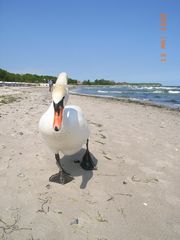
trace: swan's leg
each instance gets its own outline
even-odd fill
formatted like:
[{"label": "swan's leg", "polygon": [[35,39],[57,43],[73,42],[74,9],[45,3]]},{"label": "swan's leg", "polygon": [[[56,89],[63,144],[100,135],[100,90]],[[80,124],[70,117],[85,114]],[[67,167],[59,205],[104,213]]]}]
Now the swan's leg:
[{"label": "swan's leg", "polygon": [[55,154],[55,158],[60,170],[59,171],[58,176],[56,173],[53,178],[53,175],[49,180],[53,182],[57,182],[61,184],[65,184],[73,180],[74,178],[68,173],[64,170],[61,164],[60,158],[59,154]]},{"label": "swan's leg", "polygon": [[86,147],[86,151],[83,157],[81,164],[80,164],[83,169],[88,170],[95,170],[97,169],[94,162],[93,161],[89,151],[88,146],[89,139],[87,139]]}]

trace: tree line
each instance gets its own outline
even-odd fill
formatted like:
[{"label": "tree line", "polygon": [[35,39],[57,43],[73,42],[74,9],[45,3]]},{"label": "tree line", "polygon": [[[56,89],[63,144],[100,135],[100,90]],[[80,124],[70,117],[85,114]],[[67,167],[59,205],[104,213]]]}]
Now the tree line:
[{"label": "tree line", "polygon": [[[46,83],[51,79],[55,84],[55,82],[57,78],[58,77],[46,75],[28,74],[30,73],[23,74],[19,74],[11,73],[3,69],[0,69],[0,81],[11,82],[17,82],[36,83]],[[68,84],[78,84],[89,85],[114,85],[115,83],[116,82],[102,79],[99,80],[97,79],[94,81],[86,80],[82,82],[79,81],[75,79],[68,78]]]},{"label": "tree line", "polygon": [[[1,69],[0,70],[0,81],[9,82],[17,82],[36,83],[47,83],[49,79],[50,80],[51,80],[55,83],[57,78],[58,77],[46,75],[28,74],[30,73],[23,74],[19,74],[11,73],[5,70]],[[87,85],[123,85],[142,86],[161,86],[161,84],[159,83],[134,83],[120,82],[116,82],[112,80],[98,79],[100,80],[96,79],[95,81],[85,80],[81,82],[75,79],[68,78],[68,84],[74,84],[74,85],[78,84]]]},{"label": "tree line", "polygon": [[[46,75],[28,74],[30,73],[23,74],[19,74],[11,73],[5,70],[1,69],[0,70],[0,81],[9,82],[17,82],[34,83],[46,83],[49,81],[47,80],[52,80],[55,84],[55,82],[57,78],[58,77]],[[69,84],[77,84],[77,80],[76,80],[69,78],[68,81]]]}]

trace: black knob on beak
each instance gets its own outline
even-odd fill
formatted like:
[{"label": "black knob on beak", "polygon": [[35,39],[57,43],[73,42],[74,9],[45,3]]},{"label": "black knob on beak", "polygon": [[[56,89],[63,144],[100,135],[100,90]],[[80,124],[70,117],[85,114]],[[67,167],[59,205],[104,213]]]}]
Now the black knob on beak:
[{"label": "black knob on beak", "polygon": [[56,125],[54,129],[55,131],[59,131],[58,127]]}]

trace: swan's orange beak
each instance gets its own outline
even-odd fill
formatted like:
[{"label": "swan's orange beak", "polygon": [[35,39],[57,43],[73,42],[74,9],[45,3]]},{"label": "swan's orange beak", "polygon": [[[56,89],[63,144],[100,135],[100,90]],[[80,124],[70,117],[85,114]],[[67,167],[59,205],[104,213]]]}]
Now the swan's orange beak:
[{"label": "swan's orange beak", "polygon": [[63,107],[60,107],[59,110],[54,112],[54,118],[53,127],[55,131],[59,131],[61,127],[62,123],[63,113]]}]

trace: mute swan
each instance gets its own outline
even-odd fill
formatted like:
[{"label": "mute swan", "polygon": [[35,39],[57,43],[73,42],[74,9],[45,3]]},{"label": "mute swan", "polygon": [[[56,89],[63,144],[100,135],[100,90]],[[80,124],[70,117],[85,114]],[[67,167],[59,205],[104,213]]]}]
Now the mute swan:
[{"label": "mute swan", "polygon": [[[69,93],[68,95],[68,91],[67,82],[68,78],[66,73],[60,73],[57,79],[56,83],[53,87],[52,96],[52,102],[49,107],[47,111],[41,116],[39,123],[39,128],[40,132],[50,149],[54,152],[56,160],[60,170],[58,175],[59,183],[64,184],[71,181],[73,177],[63,169],[60,161],[60,157],[59,152],[61,152],[65,155],[71,155],[77,153],[82,147],[86,143],[87,148],[85,154],[81,163],[81,167],[86,170],[91,170],[95,169],[95,165],[93,162],[88,149],[88,139],[90,134],[89,130],[88,125],[81,110],[79,106],[72,105],[64,106],[67,104]],[[53,181],[50,177],[50,181]]]}]

